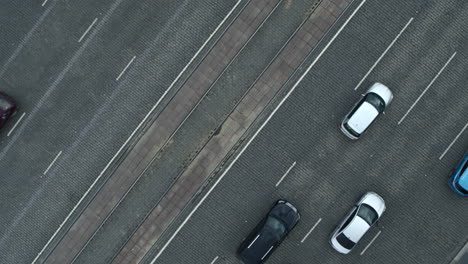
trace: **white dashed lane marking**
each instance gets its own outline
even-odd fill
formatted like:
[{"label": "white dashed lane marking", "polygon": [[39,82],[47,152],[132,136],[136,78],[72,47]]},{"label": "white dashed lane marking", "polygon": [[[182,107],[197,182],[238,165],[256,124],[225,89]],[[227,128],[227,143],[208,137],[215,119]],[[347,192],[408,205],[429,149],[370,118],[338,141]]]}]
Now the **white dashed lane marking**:
[{"label": "white dashed lane marking", "polygon": [[289,168],[280,179],[276,184],[275,187],[278,187],[279,185],[289,173],[294,167],[296,164],[296,162],[293,162],[293,163]]},{"label": "white dashed lane marking", "polygon": [[401,124],[406,117],[419,101],[422,97],[428,90],[448,65],[455,56],[457,52],[454,52],[453,54],[439,71],[429,84],[420,95],[405,114],[400,120],[397,125]]},{"label": "white dashed lane marking", "polygon": [[80,43],[90,30],[96,22],[97,22],[98,18],[95,18],[94,20],[84,33],[82,35],[79,39],[78,42]]},{"label": "white dashed lane marking", "polygon": [[355,90],[359,89],[358,88],[377,65],[386,54],[390,48],[391,48],[401,35],[406,29],[413,20],[414,18],[412,17],[406,24],[403,28],[390,44],[381,55],[377,60],[372,66],[370,69],[364,76],[354,89]]}]

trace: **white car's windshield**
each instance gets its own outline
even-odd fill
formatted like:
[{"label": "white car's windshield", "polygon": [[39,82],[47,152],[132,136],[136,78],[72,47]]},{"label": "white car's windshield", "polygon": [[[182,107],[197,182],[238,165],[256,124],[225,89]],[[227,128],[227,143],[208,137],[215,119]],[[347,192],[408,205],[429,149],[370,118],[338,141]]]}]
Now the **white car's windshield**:
[{"label": "white car's windshield", "polygon": [[378,219],[378,215],[376,211],[373,208],[366,204],[362,204],[359,209],[357,215],[367,222],[369,225],[373,225],[377,220]]}]

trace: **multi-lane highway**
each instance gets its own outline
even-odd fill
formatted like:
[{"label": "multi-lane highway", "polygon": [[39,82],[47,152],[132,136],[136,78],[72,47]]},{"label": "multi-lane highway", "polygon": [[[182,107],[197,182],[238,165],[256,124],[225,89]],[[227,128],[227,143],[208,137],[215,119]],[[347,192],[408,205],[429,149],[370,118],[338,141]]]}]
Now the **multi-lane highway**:
[{"label": "multi-lane highway", "polygon": [[[1,57],[2,61],[1,89],[15,98],[20,108],[18,113],[8,126],[2,130],[0,160],[0,165],[3,171],[1,179],[0,254],[3,263],[28,263],[32,262],[115,154],[200,48],[237,2],[231,1],[74,1],[70,2],[49,0],[43,5],[38,1],[27,3],[11,1],[1,8],[6,17],[2,17],[2,37]],[[27,18],[18,22],[12,20],[19,12]],[[165,103],[164,99],[154,111],[160,111]],[[17,121],[18,125],[11,131]]]},{"label": "multi-lane highway", "polygon": [[[468,95],[466,87],[466,49],[468,38],[460,30],[468,25],[465,16],[468,6],[460,2],[435,2],[367,1],[340,33],[337,26],[328,37],[337,36],[334,41],[300,81],[296,78],[290,85],[293,91],[252,141],[244,145],[245,149],[219,182],[201,196],[206,198],[176,235],[169,240],[164,252],[153,263],[237,263],[234,252],[242,240],[263,216],[274,201],[280,198],[287,199],[298,207],[303,220],[272,256],[268,263],[449,263],[467,240],[467,222],[468,214],[466,201],[451,191],[446,184],[449,172],[468,148],[466,111],[468,107]],[[386,199],[387,209],[378,225],[367,235],[350,255],[341,255],[335,252],[328,243],[330,233],[360,195],[369,190],[378,192]],[[393,103],[385,114],[359,142],[350,142],[338,129],[339,122],[367,87],[375,81],[383,82],[391,88],[395,96]],[[309,65],[318,57],[317,53],[309,59]]]},{"label": "multi-lane highway", "polygon": [[[468,91],[466,87],[468,39],[464,31],[468,25],[468,3],[455,0],[446,1],[356,0],[347,9],[252,126],[230,158],[155,243],[140,263],[240,263],[235,254],[236,248],[278,198],[287,199],[299,209],[302,220],[267,263],[449,263],[468,240],[468,202],[447,188],[448,174],[468,148]],[[103,1],[67,1],[46,0],[33,3],[10,1],[0,8],[2,41],[0,45],[0,90],[13,96],[20,106],[19,112],[1,132],[0,167],[3,171],[0,184],[0,263],[53,263],[52,255],[83,211],[101,189],[113,170],[137,142],[142,134],[159,115],[237,17],[254,0],[207,1],[170,0],[146,1],[109,0]],[[74,250],[75,254],[64,263],[111,263],[174,183],[213,136],[225,119],[315,8],[328,1],[282,0],[262,21],[212,85],[154,159],[128,190],[118,204]],[[381,219],[350,255],[339,255],[328,243],[330,233],[356,200],[366,191],[375,191],[385,199],[388,208]],[[385,84],[394,92],[394,101],[385,113],[359,142],[352,142],[339,131],[339,123],[368,87],[376,80]]]}]

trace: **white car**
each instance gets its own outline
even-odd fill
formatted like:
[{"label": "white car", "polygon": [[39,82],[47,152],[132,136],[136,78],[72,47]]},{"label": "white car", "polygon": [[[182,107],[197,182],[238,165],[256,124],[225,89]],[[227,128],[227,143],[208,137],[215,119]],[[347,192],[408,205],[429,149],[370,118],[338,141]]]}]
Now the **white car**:
[{"label": "white car", "polygon": [[390,104],[393,99],[393,94],[387,86],[377,82],[373,84],[363,96],[363,97],[352,109],[340,125],[342,132],[348,137],[355,140],[360,138],[361,136],[377,118]]},{"label": "white car", "polygon": [[366,233],[380,218],[385,210],[385,203],[382,197],[373,192],[367,192],[353,207],[352,209],[339,224],[332,234],[330,242],[333,248],[340,253],[347,255]]}]

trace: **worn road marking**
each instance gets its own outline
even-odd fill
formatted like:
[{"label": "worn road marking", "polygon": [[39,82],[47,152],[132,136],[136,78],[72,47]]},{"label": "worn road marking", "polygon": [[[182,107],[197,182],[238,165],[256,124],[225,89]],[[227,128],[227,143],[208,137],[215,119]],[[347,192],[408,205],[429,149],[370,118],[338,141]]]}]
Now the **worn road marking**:
[{"label": "worn road marking", "polygon": [[372,66],[370,69],[364,76],[354,89],[355,90],[359,89],[358,88],[373,70],[381,60],[386,54],[390,48],[391,48],[401,35],[406,29],[413,20],[414,18],[412,17],[406,24],[403,28],[390,44],[381,55],[377,60]]},{"label": "worn road marking", "polygon": [[446,149],[440,156],[439,159],[440,160],[443,158],[448,151],[453,145],[465,130],[468,126],[468,123],[467,123],[455,138]]},{"label": "worn road marking", "polygon": [[128,68],[133,62],[135,60],[136,56],[134,56],[129,62],[118,76],[116,79],[116,81],[118,81]]},{"label": "worn road marking", "polygon": [[78,41],[80,43],[90,30],[95,23],[97,22],[98,18],[95,18],[93,22],[91,24],[83,34]]},{"label": "worn road marking", "polygon": [[321,222],[322,218],[319,218],[318,220],[310,230],[304,237],[301,241],[302,244],[312,232],[318,225]]},{"label": "worn road marking", "polygon": [[370,246],[377,238],[380,234],[381,233],[380,229],[379,231],[375,236],[370,242],[364,249],[360,254],[361,255],[363,255]]},{"label": "worn road marking", "polygon": [[258,135],[263,129],[277,111],[284,103],[311,69],[321,57],[324,53],[334,41],[344,28],[359,10],[362,6],[367,0],[363,0],[359,5],[353,12],[339,29],[337,32],[318,55],[315,59],[295,84],[273,111],[241,150],[218,179],[216,181],[202,198],[196,205],[186,218],[181,224],[175,231],[169,239],[150,263],[150,264],[154,264],[156,261],[162,254],[175,237],[185,225],[192,216],[211,193],[214,189],[225,176],[243,153],[246,149]]},{"label": "worn road marking", "polygon": [[21,120],[22,120],[26,113],[23,113],[16,123],[14,125],[10,131],[8,132],[7,137],[11,135],[11,134],[15,129]]},{"label": "worn road marking", "polygon": [[296,162],[293,162],[293,163],[289,168],[284,174],[281,178],[276,184],[275,187],[278,187],[279,185],[289,173],[293,168],[296,164]]},{"label": "worn road marking", "polygon": [[60,151],[56,156],[54,159],[43,173],[43,175],[46,175],[47,173],[59,157],[62,153],[62,151]]},{"label": "worn road marking", "polygon": [[397,125],[401,124],[406,117],[409,113],[419,101],[422,97],[428,90],[439,76],[448,65],[454,57],[455,56],[457,52],[454,52],[452,56],[449,59],[439,71],[429,84],[421,94],[411,106],[407,112],[405,114],[400,120]]}]

